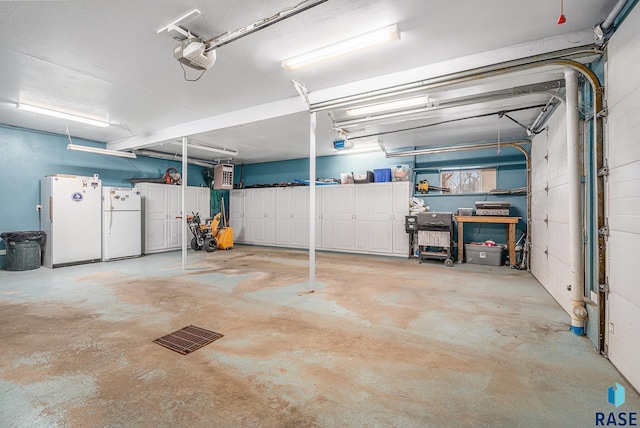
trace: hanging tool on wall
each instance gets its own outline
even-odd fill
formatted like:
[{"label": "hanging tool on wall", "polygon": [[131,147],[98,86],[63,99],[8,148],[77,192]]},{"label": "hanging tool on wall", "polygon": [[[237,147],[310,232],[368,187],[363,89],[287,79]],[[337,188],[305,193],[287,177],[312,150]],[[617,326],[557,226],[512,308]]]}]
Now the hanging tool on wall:
[{"label": "hanging tool on wall", "polygon": [[437,190],[443,192],[450,192],[450,188],[444,187],[434,186],[430,186],[427,180],[420,180],[416,186],[416,190],[420,192],[422,194],[426,194],[430,190]]}]

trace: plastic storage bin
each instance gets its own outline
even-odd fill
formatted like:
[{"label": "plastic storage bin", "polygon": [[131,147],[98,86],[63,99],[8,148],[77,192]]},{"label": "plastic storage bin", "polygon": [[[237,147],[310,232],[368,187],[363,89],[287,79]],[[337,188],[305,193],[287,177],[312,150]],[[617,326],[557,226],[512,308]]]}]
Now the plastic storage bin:
[{"label": "plastic storage bin", "polygon": [[353,184],[354,182],[352,173],[341,173],[341,184]]},{"label": "plastic storage bin", "polygon": [[374,169],[374,182],[390,182],[391,180],[391,169],[389,168],[385,168],[383,169]]},{"label": "plastic storage bin", "polygon": [[402,164],[404,165],[396,165],[391,167],[392,177],[392,181],[410,181],[411,170],[409,165]]},{"label": "plastic storage bin", "polygon": [[0,238],[5,242],[6,248],[6,267],[8,271],[22,271],[36,269],[41,266],[42,245],[46,237],[45,232],[39,231],[29,231],[27,232],[9,232],[0,234]]},{"label": "plastic storage bin", "polygon": [[366,174],[352,173],[353,180],[355,184],[361,184],[374,182],[374,173],[371,171],[367,171]]},{"label": "plastic storage bin", "polygon": [[502,246],[488,246],[477,244],[464,244],[465,254],[465,260],[467,263],[484,265],[501,266],[503,263],[504,252]]}]

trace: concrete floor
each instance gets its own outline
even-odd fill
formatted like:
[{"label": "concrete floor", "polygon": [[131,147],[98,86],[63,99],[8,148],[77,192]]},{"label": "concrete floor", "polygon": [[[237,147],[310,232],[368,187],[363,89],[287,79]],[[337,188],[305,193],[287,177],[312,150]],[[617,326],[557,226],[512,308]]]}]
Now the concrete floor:
[{"label": "concrete floor", "polygon": [[[189,270],[181,271],[180,252],[152,255],[136,259],[63,268],[16,272],[0,271],[0,425],[4,427],[157,427],[226,427],[259,426],[295,427],[392,426],[400,427],[595,426],[595,412],[640,411],[640,397],[607,360],[597,354],[588,340],[568,332],[569,318],[530,274],[505,268],[462,264],[447,269],[439,262],[419,264],[414,260],[318,253],[318,281],[314,293],[308,293],[307,252],[242,246],[228,252],[190,253]],[[225,337],[184,357],[151,341],[190,324],[219,332]],[[607,402],[607,388],[617,382],[626,387],[626,404],[617,410]]]}]

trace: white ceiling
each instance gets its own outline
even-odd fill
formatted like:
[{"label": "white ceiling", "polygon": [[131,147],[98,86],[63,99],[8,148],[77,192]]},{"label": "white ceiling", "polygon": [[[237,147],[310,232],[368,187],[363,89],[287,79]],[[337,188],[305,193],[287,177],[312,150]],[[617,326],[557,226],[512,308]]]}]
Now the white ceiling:
[{"label": "white ceiling", "polygon": [[[593,42],[591,29],[608,15],[617,0],[576,0],[564,2],[565,25],[557,25],[560,0],[518,1],[503,0],[434,2],[422,0],[331,0],[217,49],[217,63],[196,82],[187,82],[171,51],[178,43],[158,30],[195,8],[203,13],[183,26],[206,39],[245,26],[296,4],[299,0],[153,0],[143,1],[115,0],[108,1],[0,1],[0,123],[63,134],[68,126],[71,136],[107,142],[109,148],[124,149],[144,148],[180,154],[179,136],[186,135],[203,144],[237,150],[236,164],[308,157],[309,116],[292,83],[293,78],[306,86],[313,96],[330,98],[363,88],[438,76],[451,70],[469,68]],[[453,144],[496,139],[499,127],[501,138],[525,138],[526,131],[511,121],[495,115],[384,135],[378,139],[390,148]],[[279,64],[283,59],[391,24],[398,24],[401,40],[293,72],[283,70]],[[429,117],[393,125],[350,129],[353,136],[398,129],[405,124],[425,124],[547,103],[551,96],[538,94],[431,112]],[[443,100],[531,83],[562,79],[561,69],[546,69],[442,90],[429,96]],[[113,125],[104,129],[17,111],[18,101],[107,120]],[[326,111],[318,114],[318,155],[331,155],[332,123]],[[531,109],[511,115],[529,126],[540,109]],[[201,159],[217,160],[221,155],[193,149],[188,154]],[[198,71],[187,69],[189,77],[197,77]]]}]

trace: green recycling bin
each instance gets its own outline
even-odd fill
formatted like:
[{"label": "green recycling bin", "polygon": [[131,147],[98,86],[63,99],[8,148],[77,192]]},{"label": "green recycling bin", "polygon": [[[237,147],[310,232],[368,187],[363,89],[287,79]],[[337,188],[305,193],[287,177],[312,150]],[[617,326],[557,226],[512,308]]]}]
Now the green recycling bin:
[{"label": "green recycling bin", "polygon": [[0,238],[5,242],[6,250],[6,267],[8,271],[22,271],[36,269],[41,266],[41,259],[42,245],[46,236],[45,232],[37,231],[31,231],[27,232],[10,232],[0,234]]}]

